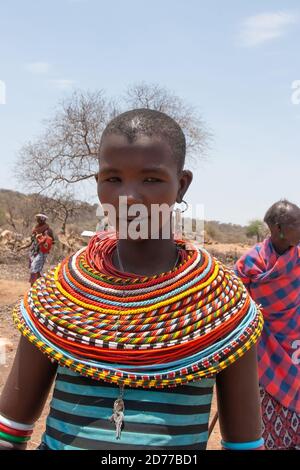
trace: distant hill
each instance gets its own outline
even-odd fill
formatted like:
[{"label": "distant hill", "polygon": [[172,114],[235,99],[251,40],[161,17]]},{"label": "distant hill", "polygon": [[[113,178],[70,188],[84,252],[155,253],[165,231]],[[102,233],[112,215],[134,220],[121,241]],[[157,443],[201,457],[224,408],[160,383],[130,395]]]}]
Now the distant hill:
[{"label": "distant hill", "polygon": [[255,241],[255,239],[249,239],[246,234],[247,227],[236,224],[228,223],[222,223],[218,221],[205,221],[205,229],[206,233],[211,239],[220,243],[235,243],[248,244]]},{"label": "distant hill", "polygon": [[[35,194],[31,194],[27,195],[16,191],[0,189],[0,228],[13,230],[24,235],[28,235],[34,223],[34,215],[39,212],[45,212],[49,217],[49,222],[56,232],[61,231],[65,214],[64,209],[56,206],[54,201],[48,198]],[[246,227],[237,224],[227,223],[222,223],[218,221],[205,221],[205,233],[208,238],[215,242],[222,243],[239,243],[244,244],[254,242],[246,236]],[[67,220],[66,227],[67,231],[73,231],[79,234],[84,230],[89,230],[94,231],[98,221],[96,214],[98,205],[79,201],[74,201],[71,206],[75,210],[71,210]]]}]

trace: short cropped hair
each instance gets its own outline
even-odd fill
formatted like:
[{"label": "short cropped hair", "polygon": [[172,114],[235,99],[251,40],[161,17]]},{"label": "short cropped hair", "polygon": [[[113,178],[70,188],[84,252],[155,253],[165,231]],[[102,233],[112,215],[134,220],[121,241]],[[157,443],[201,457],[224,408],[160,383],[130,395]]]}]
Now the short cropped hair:
[{"label": "short cropped hair", "polygon": [[162,112],[155,110],[144,108],[138,108],[122,113],[111,120],[106,127],[103,132],[100,145],[105,137],[110,134],[117,134],[125,136],[128,139],[129,143],[133,143],[139,136],[144,135],[150,137],[159,137],[166,140],[178,165],[179,170],[183,169],[185,161],[186,149],[186,141],[184,133],[178,123],[173,118]]},{"label": "short cropped hair", "polygon": [[270,227],[277,224],[291,223],[296,222],[297,219],[300,219],[300,208],[296,205],[285,199],[282,199],[271,206],[266,213],[264,218],[264,222]]}]

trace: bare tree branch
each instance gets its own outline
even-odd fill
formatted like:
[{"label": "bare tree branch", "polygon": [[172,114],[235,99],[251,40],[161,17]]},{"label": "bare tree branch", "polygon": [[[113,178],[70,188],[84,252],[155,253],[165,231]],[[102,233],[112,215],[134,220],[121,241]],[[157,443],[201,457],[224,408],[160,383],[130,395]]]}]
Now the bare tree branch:
[{"label": "bare tree branch", "polygon": [[81,209],[81,205],[79,201],[75,200],[73,193],[69,192],[65,193],[57,193],[55,199],[51,198],[47,198],[45,206],[45,212],[54,219],[61,222],[61,233],[65,234],[66,230],[66,226],[69,219],[78,213]]},{"label": "bare tree branch", "polygon": [[94,177],[97,170],[97,160],[102,132],[108,122],[123,109],[145,107],[155,109],[166,113],[173,117],[181,126],[186,136],[188,156],[193,158],[197,157],[203,158],[210,137],[203,122],[194,109],[188,105],[181,99],[166,89],[154,84],[150,85],[142,83],[129,87],[123,99],[123,105],[107,98],[103,91],[93,92],[76,91],[67,99],[60,103],[53,117],[45,122],[45,129],[38,141],[26,143],[21,149],[15,170],[18,179],[27,192],[33,192],[50,196],[57,198],[57,194],[68,194],[72,185],[82,183]]},{"label": "bare tree branch", "polygon": [[107,99],[102,91],[93,93],[77,91],[68,99],[61,103],[53,118],[47,121],[45,130],[40,139],[33,143],[29,142],[23,146],[19,154],[16,170],[18,180],[30,191],[54,195],[58,189],[67,190],[68,185],[81,182],[93,177],[97,168],[97,158],[102,131],[107,123],[118,111],[115,103]]},{"label": "bare tree branch", "polygon": [[131,108],[151,108],[167,114],[174,118],[182,128],[185,134],[187,143],[187,157],[194,162],[199,159],[204,159],[212,136],[207,129],[205,124],[194,108],[185,103],[182,99],[165,88],[155,84],[147,84],[143,82],[129,87],[124,98],[127,104]]}]

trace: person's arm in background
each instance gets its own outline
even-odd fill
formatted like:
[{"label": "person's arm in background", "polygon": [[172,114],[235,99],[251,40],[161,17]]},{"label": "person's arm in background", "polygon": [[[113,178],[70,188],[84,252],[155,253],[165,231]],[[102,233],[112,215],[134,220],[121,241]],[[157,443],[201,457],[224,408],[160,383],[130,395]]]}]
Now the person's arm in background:
[{"label": "person's arm in background", "polygon": [[25,449],[27,445],[23,437],[31,434],[26,429],[33,428],[34,422],[40,417],[46,401],[57,370],[57,363],[53,363],[36,347],[31,344],[25,337],[21,337],[12,368],[9,375],[0,398],[0,449],[10,448],[15,449]]},{"label": "person's arm in background", "polygon": [[54,243],[55,243],[55,239],[54,234],[51,228],[49,227],[47,230],[48,233],[51,238],[52,238],[53,242]]},{"label": "person's arm in background", "polygon": [[[218,408],[221,434],[224,442],[222,447],[247,449],[252,448],[256,449],[263,446],[262,435],[262,428],[260,396],[259,389],[256,347],[252,347],[248,352],[234,363],[218,374],[216,379],[217,389]],[[229,447],[225,444],[229,442]],[[232,443],[238,446],[230,445]]]}]

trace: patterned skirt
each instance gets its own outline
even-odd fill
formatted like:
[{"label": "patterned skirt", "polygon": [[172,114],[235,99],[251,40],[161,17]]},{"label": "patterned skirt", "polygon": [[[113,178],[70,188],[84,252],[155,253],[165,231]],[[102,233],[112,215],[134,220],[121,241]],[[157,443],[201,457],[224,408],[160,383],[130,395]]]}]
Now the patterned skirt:
[{"label": "patterned skirt", "polygon": [[47,257],[47,254],[40,252],[35,255],[36,256],[31,255],[30,258],[29,262],[30,272],[32,274],[40,272],[41,273]]},{"label": "patterned skirt", "polygon": [[260,388],[261,404],[262,405],[263,435],[265,442],[265,448],[271,450],[300,450],[300,415],[295,412],[284,407],[278,402],[262,388]]}]

